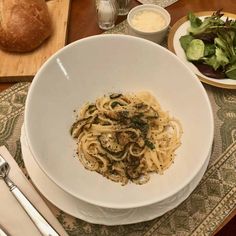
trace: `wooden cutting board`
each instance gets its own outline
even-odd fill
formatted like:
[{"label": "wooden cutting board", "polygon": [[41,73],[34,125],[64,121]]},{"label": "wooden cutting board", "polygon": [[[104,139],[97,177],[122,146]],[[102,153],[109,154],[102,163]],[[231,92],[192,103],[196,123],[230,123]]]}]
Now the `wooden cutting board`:
[{"label": "wooden cutting board", "polygon": [[70,4],[70,0],[48,0],[47,3],[53,26],[53,32],[52,36],[39,47],[39,48],[32,52],[28,53],[8,53],[0,50],[0,82],[10,82],[31,81],[38,70],[45,61],[53,54],[61,48],[66,45],[67,27],[69,10]]}]

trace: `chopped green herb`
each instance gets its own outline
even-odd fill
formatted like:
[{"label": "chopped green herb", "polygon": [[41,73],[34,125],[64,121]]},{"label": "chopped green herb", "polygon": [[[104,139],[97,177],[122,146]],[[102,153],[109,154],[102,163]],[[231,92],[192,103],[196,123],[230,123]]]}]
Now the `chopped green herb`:
[{"label": "chopped green herb", "polygon": [[115,101],[111,103],[111,107],[113,108],[119,105],[122,106],[123,106],[123,104],[117,101]]},{"label": "chopped green herb", "polygon": [[128,118],[129,114],[129,111],[120,111],[119,114],[120,117],[124,118]]},{"label": "chopped green herb", "polygon": [[95,104],[90,104],[88,107],[88,109],[94,108],[95,106]]},{"label": "chopped green herb", "polygon": [[155,149],[155,145],[150,141],[147,139],[145,141],[145,145],[152,150]]},{"label": "chopped green herb", "polygon": [[147,105],[143,103],[137,103],[139,104],[135,104],[135,108],[140,109],[147,109],[148,105]]},{"label": "chopped green herb", "polygon": [[113,99],[118,98],[122,96],[122,94],[118,93],[114,93],[110,95],[110,98]]},{"label": "chopped green herb", "polygon": [[146,137],[147,134],[149,129],[149,124],[145,122],[145,121],[141,119],[139,115],[135,115],[137,116],[133,116],[131,119],[131,127],[138,129],[141,131],[143,136]]}]

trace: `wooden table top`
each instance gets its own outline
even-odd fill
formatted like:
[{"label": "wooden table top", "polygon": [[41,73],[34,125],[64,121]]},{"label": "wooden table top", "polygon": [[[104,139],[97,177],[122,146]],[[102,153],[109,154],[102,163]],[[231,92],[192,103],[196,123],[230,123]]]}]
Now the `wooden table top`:
[{"label": "wooden table top", "polygon": [[[103,32],[97,25],[95,8],[94,5],[94,0],[71,0],[70,14],[69,17],[68,30],[67,43],[70,43],[76,40],[93,35],[99,34]],[[217,0],[178,0],[177,2],[166,8],[171,16],[171,26],[179,19],[184,16],[190,11],[196,12],[199,11],[213,11],[221,9],[226,12],[236,13],[236,0],[225,0],[221,1]],[[226,235],[233,235],[233,232],[235,232],[236,211],[235,210],[221,226],[217,231],[216,236]],[[0,91],[2,91],[9,87],[13,85],[13,83],[0,83]],[[134,0],[131,0],[131,6],[133,7],[140,4],[140,3]],[[122,22],[125,18],[125,16],[118,18],[117,23]]]},{"label": "wooden table top", "polygon": [[[71,2],[70,12],[68,26],[68,30],[67,43],[70,43],[76,40],[93,35],[99,34],[103,32],[97,25],[95,8],[94,5],[95,0],[85,0],[81,1],[75,0],[70,0]],[[208,1],[200,0],[178,0],[177,2],[166,8],[171,15],[171,26],[179,19],[184,16],[190,11],[195,11],[193,12],[202,11],[214,11],[219,9],[223,9],[223,11],[228,12],[236,13],[236,4],[235,0],[225,0],[221,1],[217,0],[206,0]],[[0,92],[14,84],[13,83],[0,83]],[[131,7],[141,4],[135,0],[131,0]],[[125,16],[118,18],[117,23],[122,22],[125,18]]]}]

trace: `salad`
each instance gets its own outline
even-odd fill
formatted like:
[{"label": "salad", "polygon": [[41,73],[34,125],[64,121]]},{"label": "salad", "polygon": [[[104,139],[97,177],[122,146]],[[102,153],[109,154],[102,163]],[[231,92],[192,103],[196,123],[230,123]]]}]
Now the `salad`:
[{"label": "salad", "polygon": [[236,80],[236,20],[232,20],[227,18],[225,21],[221,19],[224,14],[219,10],[214,12],[211,16],[207,17],[202,20],[193,13],[191,11],[188,15],[188,19],[190,22],[190,26],[188,29],[188,34],[180,37],[180,43],[185,52],[187,60],[192,62],[199,70],[203,74],[209,77],[217,79],[222,79],[227,78]]}]

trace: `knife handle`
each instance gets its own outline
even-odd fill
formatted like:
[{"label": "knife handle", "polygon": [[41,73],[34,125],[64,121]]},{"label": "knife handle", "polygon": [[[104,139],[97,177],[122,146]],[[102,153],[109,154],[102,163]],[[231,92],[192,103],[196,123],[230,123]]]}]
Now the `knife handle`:
[{"label": "knife handle", "polygon": [[8,186],[10,190],[21,205],[29,216],[35,225],[41,233],[44,236],[60,236],[52,227],[46,220],[32,204],[25,196],[15,184],[7,177],[6,176],[5,181]]}]

